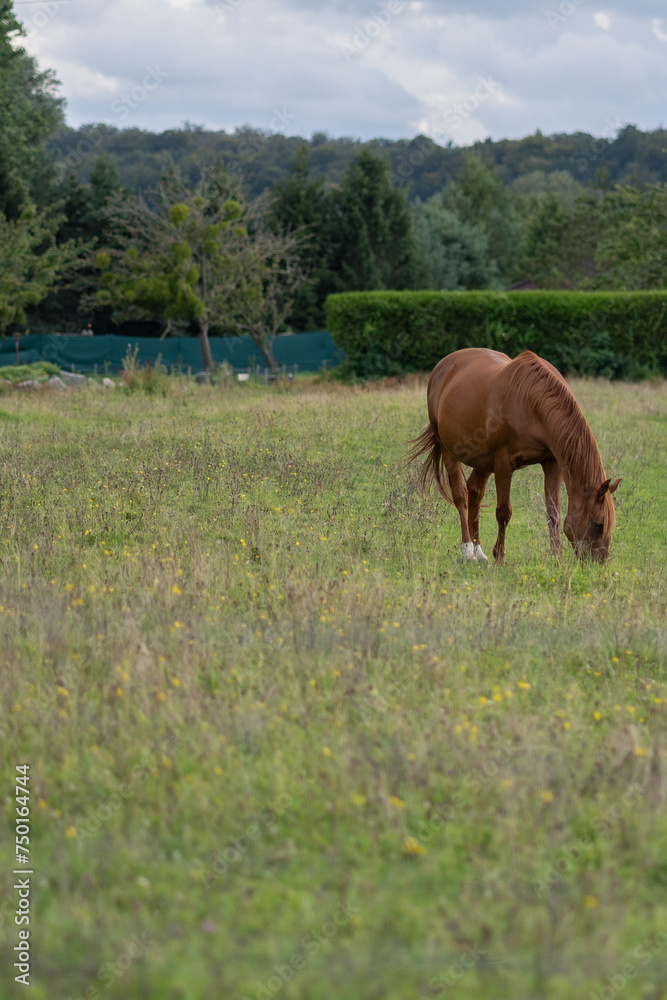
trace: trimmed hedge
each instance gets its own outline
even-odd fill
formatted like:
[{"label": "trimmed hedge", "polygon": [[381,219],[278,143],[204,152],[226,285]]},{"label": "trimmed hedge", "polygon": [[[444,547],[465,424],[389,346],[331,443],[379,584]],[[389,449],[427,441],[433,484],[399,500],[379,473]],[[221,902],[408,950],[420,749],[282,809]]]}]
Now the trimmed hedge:
[{"label": "trimmed hedge", "polygon": [[529,291],[517,292],[472,291],[468,292],[366,292],[333,294],[326,299],[327,326],[337,346],[347,353],[347,370],[362,378],[382,377],[412,371],[430,371],[443,356],[465,347],[489,347],[513,356],[529,348],[565,373],[635,379],[667,374],[667,290],[639,292]]}]

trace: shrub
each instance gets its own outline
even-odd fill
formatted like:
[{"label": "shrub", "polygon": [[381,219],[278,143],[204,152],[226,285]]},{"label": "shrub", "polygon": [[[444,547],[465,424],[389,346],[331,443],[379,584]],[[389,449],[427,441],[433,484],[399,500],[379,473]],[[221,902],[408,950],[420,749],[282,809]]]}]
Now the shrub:
[{"label": "shrub", "polygon": [[18,383],[28,380],[45,381],[53,375],[58,375],[60,371],[57,365],[48,362],[40,361],[31,364],[0,366],[0,379]]},{"label": "shrub", "polygon": [[347,370],[358,377],[367,378],[431,370],[443,356],[465,347],[488,347],[513,356],[529,348],[566,373],[637,379],[667,372],[667,291],[635,292],[591,292],[547,291],[515,292],[472,291],[468,292],[362,292],[330,295],[326,301],[327,325],[337,346],[347,353]]}]

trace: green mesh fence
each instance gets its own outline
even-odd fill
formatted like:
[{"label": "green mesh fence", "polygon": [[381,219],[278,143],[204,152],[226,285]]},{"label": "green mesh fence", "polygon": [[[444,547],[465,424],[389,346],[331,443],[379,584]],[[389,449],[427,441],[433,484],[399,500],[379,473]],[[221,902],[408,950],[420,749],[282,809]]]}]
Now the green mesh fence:
[{"label": "green mesh fence", "polygon": [[[154,364],[159,358],[168,369],[196,373],[203,370],[201,352],[197,338],[130,338],[119,335],[79,336],[64,334],[34,334],[20,337],[18,359],[21,365],[43,360],[51,362],[69,371],[88,372],[115,372],[121,369],[128,350],[138,349],[137,358],[139,365],[149,361]],[[335,367],[345,355],[335,345],[327,330],[312,333],[277,336],[273,343],[274,355],[279,365],[290,371],[317,371],[324,366]],[[235,337],[213,337],[210,341],[214,362],[218,364],[225,362],[235,371],[245,371],[258,366],[263,371],[265,362],[251,338]],[[13,364],[16,359],[16,345],[12,336],[0,339],[0,366]]]}]

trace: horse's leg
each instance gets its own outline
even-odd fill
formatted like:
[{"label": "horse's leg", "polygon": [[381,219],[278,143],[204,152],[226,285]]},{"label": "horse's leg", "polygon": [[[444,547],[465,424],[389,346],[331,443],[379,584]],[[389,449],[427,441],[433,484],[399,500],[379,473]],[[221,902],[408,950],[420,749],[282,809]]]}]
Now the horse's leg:
[{"label": "horse's leg", "polygon": [[443,459],[448,476],[454,503],[459,513],[461,524],[462,538],[461,549],[464,560],[475,559],[474,548],[468,527],[467,519],[468,493],[466,483],[461,464],[449,454],[443,451]]},{"label": "horse's leg", "polygon": [[551,554],[557,558],[561,559],[562,551],[560,528],[560,494],[562,479],[562,474],[557,462],[550,461],[542,464],[544,475],[545,496],[547,523],[549,532],[550,548]]},{"label": "horse's leg", "polygon": [[489,562],[482,549],[479,534],[479,513],[489,475],[472,470],[467,482],[468,498],[468,526],[470,535],[474,545],[474,555],[476,560],[485,563]]},{"label": "horse's leg", "polygon": [[495,456],[494,471],[497,498],[496,517],[498,525],[498,535],[493,551],[494,558],[498,564],[503,564],[505,556],[505,532],[512,515],[512,507],[510,501],[511,482],[513,470],[507,454],[500,452]]}]

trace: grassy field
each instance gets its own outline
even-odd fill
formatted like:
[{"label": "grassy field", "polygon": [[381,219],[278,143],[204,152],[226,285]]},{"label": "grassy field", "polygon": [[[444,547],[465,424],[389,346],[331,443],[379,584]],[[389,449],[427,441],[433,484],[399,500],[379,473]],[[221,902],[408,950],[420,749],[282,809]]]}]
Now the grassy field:
[{"label": "grassy field", "polygon": [[[665,620],[667,393],[664,385],[572,384],[598,440],[608,476],[624,476],[616,496],[618,523],[608,566],[579,565],[568,545],[562,565],[549,558],[539,469],[515,475],[505,568],[462,564],[457,514],[433,495],[424,501],[415,493],[416,470],[399,467],[405,444],[426,422],[424,383],[387,391],[298,383],[290,392],[252,387],[193,387],[177,380],[164,397],[89,390],[0,398],[0,725],[5,781],[0,877],[1,996],[53,1000],[218,1000],[405,1000],[450,995],[462,1000],[662,999],[667,994],[667,696]],[[30,765],[30,989],[16,984],[15,765]],[[496,535],[492,488],[482,515],[482,541],[488,552]]]}]

